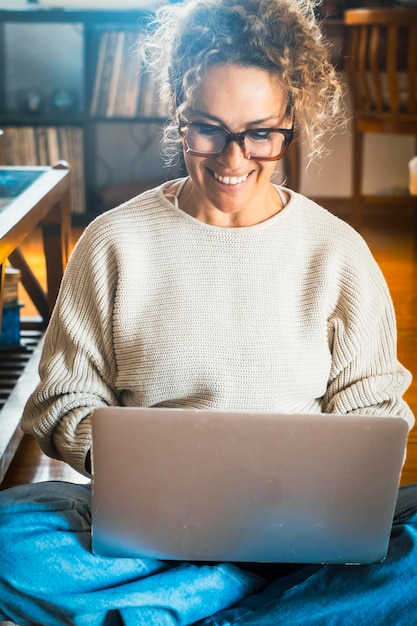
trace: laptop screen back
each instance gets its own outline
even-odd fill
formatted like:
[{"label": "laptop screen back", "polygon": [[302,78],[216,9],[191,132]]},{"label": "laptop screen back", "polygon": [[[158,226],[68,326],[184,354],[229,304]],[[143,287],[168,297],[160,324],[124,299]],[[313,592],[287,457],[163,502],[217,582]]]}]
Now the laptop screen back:
[{"label": "laptop screen back", "polygon": [[291,415],[113,407],[96,410],[93,416],[93,551],[110,556],[134,556],[199,561],[326,563],[370,563],[382,560],[386,555],[408,430],[407,422],[401,418],[327,415]]}]

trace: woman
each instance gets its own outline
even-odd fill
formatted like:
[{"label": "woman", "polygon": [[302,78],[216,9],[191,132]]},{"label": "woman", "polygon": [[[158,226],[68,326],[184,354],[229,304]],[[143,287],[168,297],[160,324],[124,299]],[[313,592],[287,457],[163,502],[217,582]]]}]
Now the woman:
[{"label": "woman", "polygon": [[[307,199],[270,181],[297,127],[306,138],[312,158],[322,150],[323,132],[338,125],[341,91],[315,22],[312,2],[290,0],[195,0],[161,9],[147,48],[151,65],[157,67],[174,110],[165,140],[169,151],[182,147],[189,176],[149,191],[95,220],[86,230],[71,258],[45,340],[40,370],[41,381],[26,405],[22,426],[37,437],[46,454],[63,459],[85,475],[90,473],[90,415],[94,407],[105,405],[187,407],[287,412],[389,414],[413,421],[412,413],[402,398],[411,376],[397,361],[394,315],[386,284],[363,239],[347,225]],[[1,537],[0,614],[21,624],[213,624],[389,624],[393,613],[398,625],[412,624],[416,590],[416,491],[412,488],[401,490],[389,555],[385,564],[365,567],[305,566],[285,575],[229,564],[200,565],[184,563],[175,565],[148,559],[103,559],[90,553],[89,486],[48,483],[17,488],[1,493]]]}]

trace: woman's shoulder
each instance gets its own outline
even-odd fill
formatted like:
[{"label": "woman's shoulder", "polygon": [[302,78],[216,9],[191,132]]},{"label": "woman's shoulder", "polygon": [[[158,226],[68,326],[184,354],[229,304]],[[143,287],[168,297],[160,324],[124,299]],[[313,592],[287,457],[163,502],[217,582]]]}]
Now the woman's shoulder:
[{"label": "woman's shoulder", "polygon": [[133,197],[112,209],[108,210],[96,217],[90,225],[96,228],[101,228],[105,227],[109,224],[117,223],[129,224],[141,218],[146,218],[149,212],[153,211],[161,207],[165,207],[164,196],[162,192],[163,187],[169,183],[164,183],[166,184],[151,188],[144,191],[138,195]]},{"label": "woman's shoulder", "polygon": [[158,220],[166,216],[170,208],[170,201],[164,196],[163,189],[172,182],[170,181],[159,186],[146,190],[116,207],[105,212],[94,218],[88,225],[83,234],[84,237],[113,237],[116,232],[120,238],[127,234],[145,228],[147,224],[155,226],[158,224]]},{"label": "woman's shoulder", "polygon": [[291,207],[291,212],[294,220],[298,222],[300,228],[304,228],[307,234],[313,238],[321,242],[328,241],[338,246],[353,246],[366,249],[368,248],[367,244],[362,235],[357,231],[344,219],[333,213],[322,205],[300,193],[288,190],[290,200],[287,206]]},{"label": "woman's shoulder", "polygon": [[298,193],[290,192],[291,199],[287,206],[293,201],[291,216],[294,232],[299,232],[299,237],[292,237],[292,247],[296,245],[305,270],[306,266],[311,276],[316,276],[328,293],[338,297],[343,297],[345,302],[351,302],[355,305],[356,300],[371,297],[386,301],[388,294],[388,290],[384,276],[365,238],[344,220],[317,203]]},{"label": "woman's shoulder", "polygon": [[161,229],[161,225],[165,224],[167,214],[169,210],[169,201],[164,202],[164,196],[159,186],[145,191],[118,206],[103,213],[96,217],[87,225],[77,243],[71,256],[80,259],[94,259],[98,262],[102,262],[103,257],[126,254],[140,246],[146,245],[147,240],[155,239],[155,230]]},{"label": "woman's shoulder", "polygon": [[364,274],[379,275],[380,271],[378,265],[368,244],[364,237],[347,222],[316,202],[299,193],[289,191],[290,200],[287,205],[289,209],[289,220],[293,234],[291,239],[309,263],[314,262],[316,267],[320,266],[323,272],[328,272],[341,276],[350,277]]}]

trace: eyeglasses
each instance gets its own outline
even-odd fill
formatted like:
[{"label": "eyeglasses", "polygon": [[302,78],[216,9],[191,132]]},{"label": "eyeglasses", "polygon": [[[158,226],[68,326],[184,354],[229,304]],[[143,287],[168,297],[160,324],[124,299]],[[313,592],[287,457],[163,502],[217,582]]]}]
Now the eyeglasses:
[{"label": "eyeglasses", "polygon": [[225,128],[207,123],[180,121],[178,129],[187,153],[196,156],[220,156],[234,140],[238,143],[246,159],[276,161],[283,157],[294,136],[294,118],[291,129],[271,128],[261,128],[251,129],[238,133],[232,133]]}]

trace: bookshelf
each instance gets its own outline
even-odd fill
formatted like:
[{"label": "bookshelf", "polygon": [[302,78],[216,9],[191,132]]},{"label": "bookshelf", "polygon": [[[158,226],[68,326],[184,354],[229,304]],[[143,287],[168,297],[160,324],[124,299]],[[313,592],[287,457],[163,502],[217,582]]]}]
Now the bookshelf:
[{"label": "bookshelf", "polygon": [[36,8],[0,10],[0,128],[5,132],[0,139],[0,165],[51,165],[59,159],[67,160],[73,169],[72,214],[74,224],[87,224],[94,216],[147,187],[180,174],[180,165],[176,170],[165,168],[159,153],[159,144],[168,110],[158,102],[155,80],[144,69],[139,55],[141,35],[151,12],[143,10],[76,10]]}]

